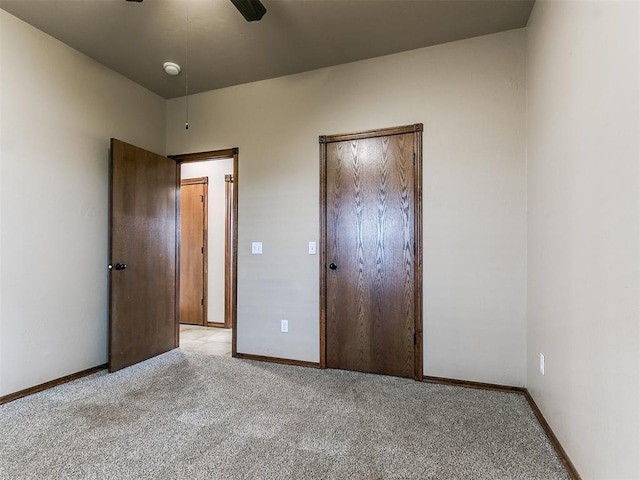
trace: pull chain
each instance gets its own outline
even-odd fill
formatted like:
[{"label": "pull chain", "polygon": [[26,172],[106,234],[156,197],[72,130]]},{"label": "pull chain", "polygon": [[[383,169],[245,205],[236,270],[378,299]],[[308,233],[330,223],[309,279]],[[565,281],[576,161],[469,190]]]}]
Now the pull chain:
[{"label": "pull chain", "polygon": [[186,17],[185,40],[185,100],[186,104],[185,117],[185,129],[188,130],[189,128],[189,73],[188,54],[189,32],[189,15],[188,2],[185,2],[186,6]]}]

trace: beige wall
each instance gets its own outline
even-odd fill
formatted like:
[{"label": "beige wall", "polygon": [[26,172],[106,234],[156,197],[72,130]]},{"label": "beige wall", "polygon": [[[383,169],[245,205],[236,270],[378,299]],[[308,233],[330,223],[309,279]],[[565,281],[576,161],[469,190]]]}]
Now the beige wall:
[{"label": "beige wall", "polygon": [[[200,94],[190,97],[190,130],[184,130],[184,99],[169,100],[167,119],[167,152],[174,154],[239,146],[238,348],[240,352],[318,362],[318,257],[307,254],[307,241],[318,240],[319,208],[318,135],[424,122],[424,288],[425,374],[515,385],[525,385],[525,256],[526,250],[525,181],[525,104],[524,29],[404,53]],[[250,255],[251,241],[263,241],[264,255]],[[280,319],[289,319],[289,334],[280,333]]]},{"label": "beige wall", "polygon": [[108,157],[109,137],[115,137],[164,154],[165,138],[165,101],[153,94],[8,14],[0,10],[1,65],[1,120],[0,237],[2,241],[0,253],[0,329],[0,396],[104,363],[107,359],[107,262]]},{"label": "beige wall", "polygon": [[224,322],[225,254],[225,223],[226,217],[225,174],[233,174],[233,159],[223,159],[219,160],[186,163],[181,166],[181,179],[204,177],[208,177],[208,286],[208,305],[207,314],[209,322]]},{"label": "beige wall", "polygon": [[[640,479],[640,400],[638,386],[640,375],[639,301],[640,221],[639,196],[639,138],[639,3],[630,1],[550,2],[537,0],[527,31],[528,175],[528,388],[584,479]],[[546,356],[546,372],[543,377],[538,370],[539,352]]]}]

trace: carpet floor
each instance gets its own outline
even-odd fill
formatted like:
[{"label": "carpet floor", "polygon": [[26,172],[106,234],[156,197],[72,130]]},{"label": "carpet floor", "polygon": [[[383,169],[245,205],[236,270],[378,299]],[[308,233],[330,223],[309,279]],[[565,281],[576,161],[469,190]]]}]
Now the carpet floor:
[{"label": "carpet floor", "polygon": [[523,395],[415,382],[411,380],[335,370],[322,370],[187,353],[176,350],[113,374],[100,373],[0,406],[0,479],[310,479],[523,479],[552,480],[569,478]]}]

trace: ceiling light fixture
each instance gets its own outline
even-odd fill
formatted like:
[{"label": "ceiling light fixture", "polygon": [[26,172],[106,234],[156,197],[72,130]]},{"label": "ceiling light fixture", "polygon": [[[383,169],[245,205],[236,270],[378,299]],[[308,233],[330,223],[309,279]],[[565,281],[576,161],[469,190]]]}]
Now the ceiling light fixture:
[{"label": "ceiling light fixture", "polygon": [[178,75],[181,71],[181,67],[177,64],[173,62],[166,62],[162,65],[166,73],[173,76]]}]

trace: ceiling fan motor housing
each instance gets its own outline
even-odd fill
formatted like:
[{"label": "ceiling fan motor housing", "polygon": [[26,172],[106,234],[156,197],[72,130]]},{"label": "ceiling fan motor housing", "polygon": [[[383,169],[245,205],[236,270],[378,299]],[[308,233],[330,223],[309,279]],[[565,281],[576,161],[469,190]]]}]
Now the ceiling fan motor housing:
[{"label": "ceiling fan motor housing", "polygon": [[261,19],[264,15],[266,13],[266,9],[259,0],[230,0],[248,22],[257,21]]},{"label": "ceiling fan motor housing", "polygon": [[[257,21],[261,20],[265,13],[266,13],[266,9],[259,0],[230,0],[238,10],[248,22]],[[139,3],[144,0],[127,0],[125,1]]]}]

